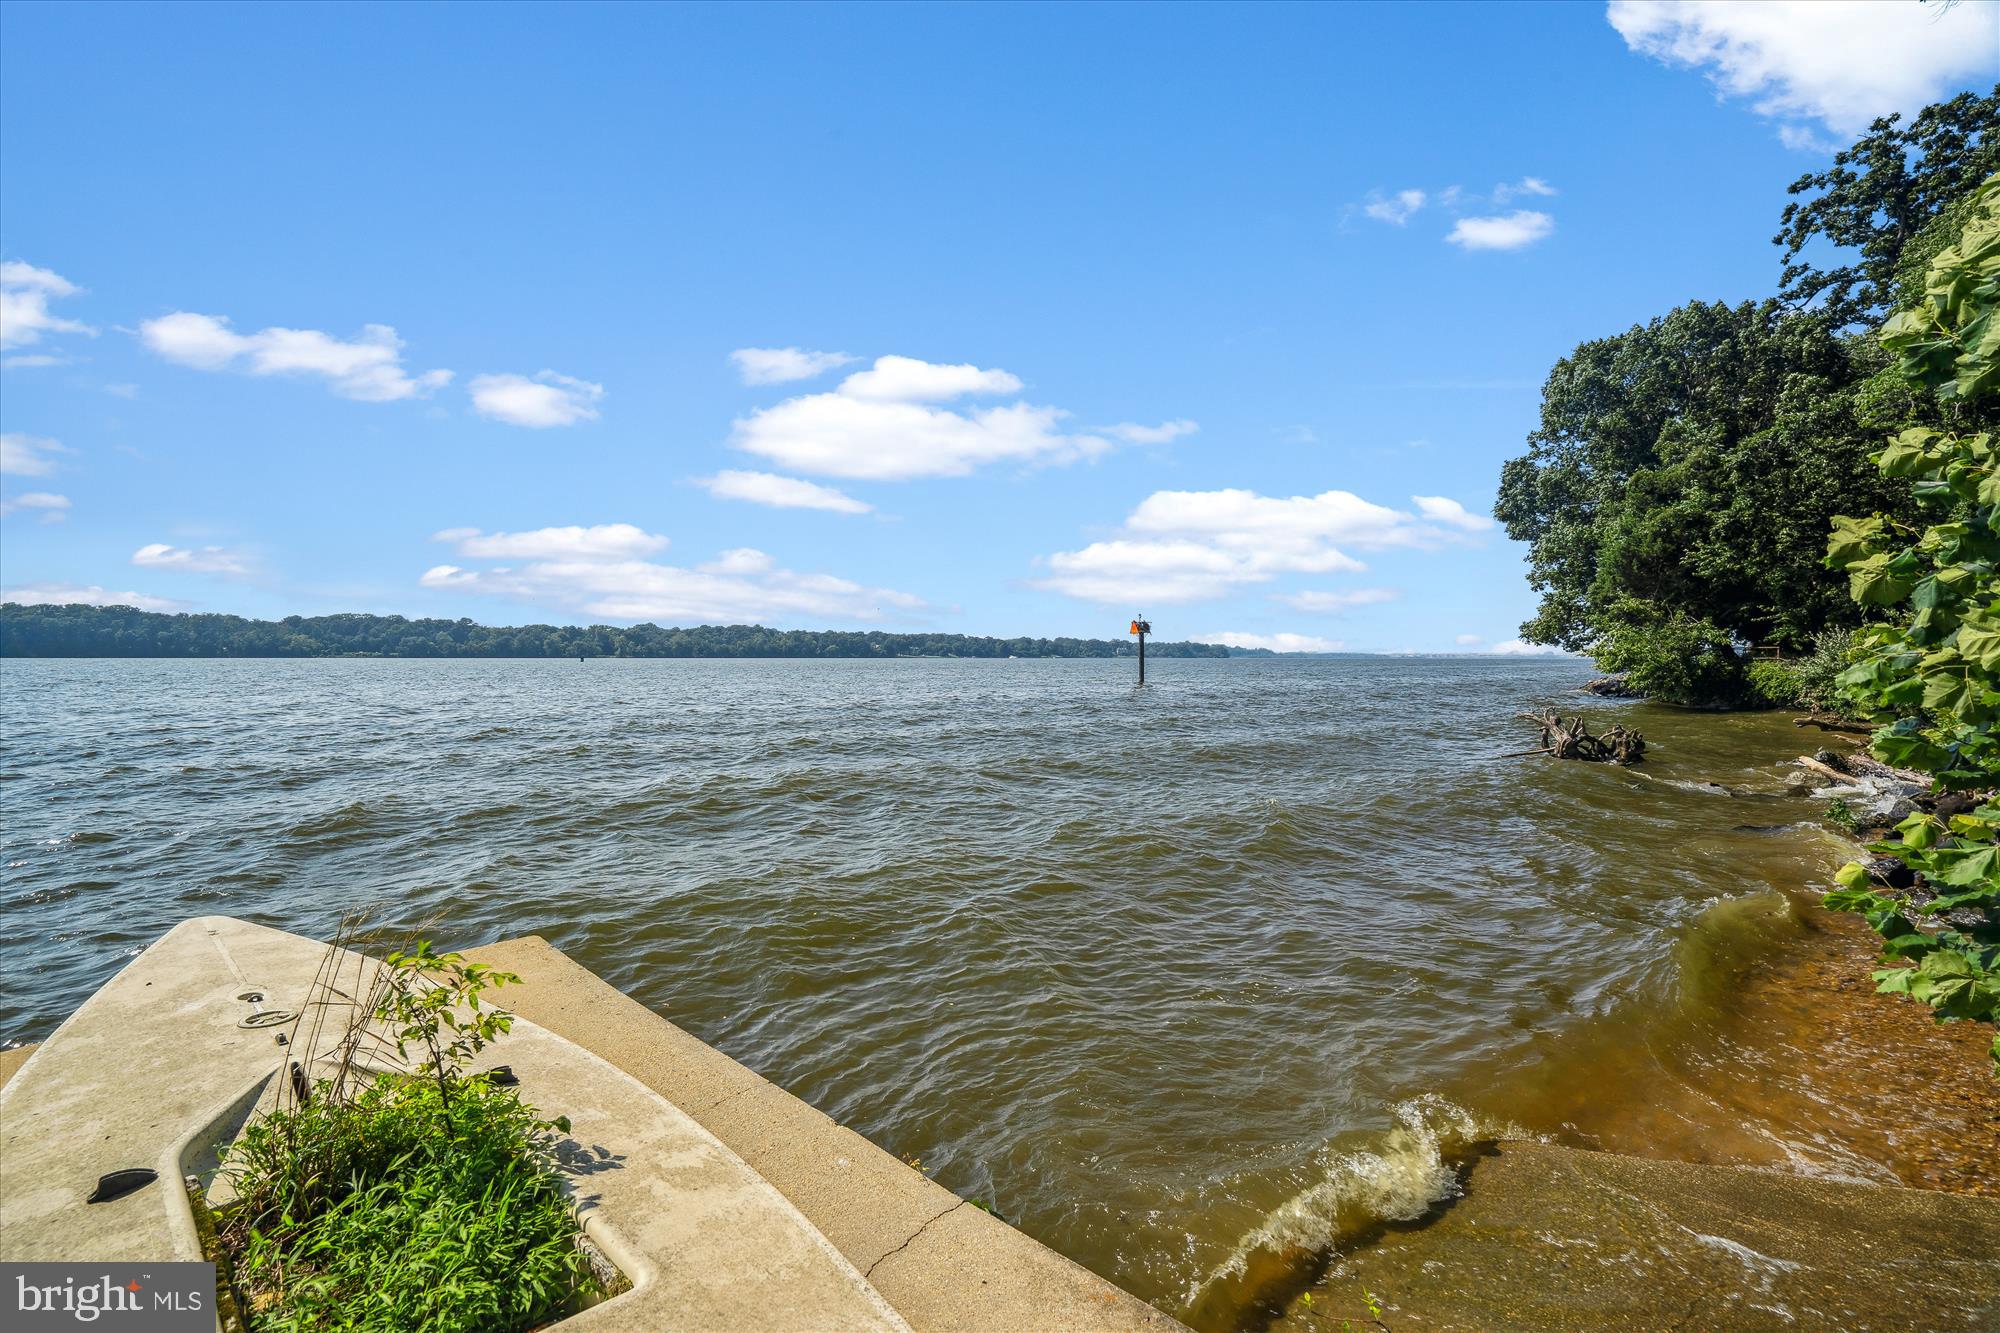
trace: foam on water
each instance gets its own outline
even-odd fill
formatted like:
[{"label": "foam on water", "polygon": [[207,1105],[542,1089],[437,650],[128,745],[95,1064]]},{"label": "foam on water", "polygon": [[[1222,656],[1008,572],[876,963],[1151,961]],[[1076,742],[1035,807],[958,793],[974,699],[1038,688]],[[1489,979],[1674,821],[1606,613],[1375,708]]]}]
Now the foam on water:
[{"label": "foam on water", "polygon": [[1187,1295],[1186,1304],[1200,1327],[1238,1326],[1254,1315],[1277,1311],[1343,1246],[1383,1223],[1414,1221],[1460,1192],[1459,1167],[1478,1144],[1526,1134],[1516,1125],[1485,1119],[1437,1094],[1425,1094],[1399,1102],[1389,1110],[1395,1125],[1367,1146],[1327,1152],[1318,1180],[1282,1203],[1237,1242],[1230,1254]]}]

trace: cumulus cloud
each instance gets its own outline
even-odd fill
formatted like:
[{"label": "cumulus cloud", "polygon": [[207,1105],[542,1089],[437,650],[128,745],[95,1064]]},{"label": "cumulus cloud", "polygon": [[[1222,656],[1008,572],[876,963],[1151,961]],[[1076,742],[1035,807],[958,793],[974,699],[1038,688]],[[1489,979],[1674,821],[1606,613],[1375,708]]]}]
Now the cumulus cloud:
[{"label": "cumulus cloud", "polygon": [[1017,377],[1003,370],[985,370],[969,364],[937,364],[903,356],[889,355],[878,358],[870,369],[851,374],[843,380],[839,392],[846,397],[875,402],[907,402],[944,401],[968,395],[1003,395],[1019,392],[1023,386]]},{"label": "cumulus cloud", "polygon": [[1343,641],[1288,632],[1262,634],[1231,632],[1204,634],[1201,641],[1223,644],[1227,646],[1245,649],[1266,649],[1279,653],[1328,653],[1342,651]]},{"label": "cumulus cloud", "polygon": [[1459,218],[1445,240],[1468,250],[1510,250],[1522,248],[1550,235],[1554,229],[1554,219],[1547,213],[1530,210],[1517,210],[1508,215]]},{"label": "cumulus cloud", "polygon": [[1197,422],[1186,419],[1175,419],[1153,426],[1130,423],[1121,423],[1104,429],[1103,433],[1124,442],[1136,444],[1163,444],[1194,433],[1199,429]]},{"label": "cumulus cloud", "polygon": [[724,470],[711,477],[698,479],[697,483],[719,498],[738,500],[781,508],[801,508],[853,514],[869,513],[873,507],[836,489],[803,480],[760,471]]},{"label": "cumulus cloud", "polygon": [[113,592],[97,585],[88,586],[56,582],[44,582],[0,589],[0,603],[65,605],[78,604],[97,606],[128,606],[139,610],[165,612],[183,608],[188,604],[177,600],[130,591]]},{"label": "cumulus cloud", "polygon": [[436,565],[419,578],[423,587],[495,595],[587,616],[630,621],[648,620],[682,624],[799,621],[870,622],[924,611],[922,598],[892,589],[872,588],[827,574],[798,572],[782,568],[766,553],[749,548],[728,549],[709,562],[691,567],[673,566],[637,557],[666,548],[668,539],[623,523],[594,528],[550,528],[527,533],[485,535],[474,529],[451,529],[436,536],[455,545],[461,559],[482,559],[492,552],[521,553],[528,563],[475,569],[453,564]]},{"label": "cumulus cloud", "polygon": [[247,555],[221,547],[181,548],[165,543],[153,543],[141,547],[132,554],[131,564],[141,567],[244,578],[253,572],[253,563]]},{"label": "cumulus cloud", "polygon": [[1730,4],[1688,3],[1677,0],[1610,0],[1606,17],[1633,51],[1671,65],[1701,70],[1723,96],[1751,98],[1758,114],[1793,121],[1816,120],[1841,136],[1850,136],[1890,112],[1912,112],[1971,81],[1990,81],[2000,22],[2000,7],[1988,0],[1970,0],[1948,7],[1891,0],[1850,0],[1838,5],[1812,0],[1737,0]]},{"label": "cumulus cloud", "polygon": [[1492,193],[1494,203],[1502,205],[1521,195],[1552,197],[1559,192],[1544,179],[1533,176],[1524,176],[1515,183],[1497,185]]},{"label": "cumulus cloud", "polygon": [[1490,529],[1493,525],[1491,518],[1469,512],[1461,503],[1445,497],[1425,496],[1413,496],[1412,500],[1421,515],[1430,521],[1473,532]]},{"label": "cumulus cloud", "polygon": [[598,418],[597,404],[606,395],[602,385],[544,370],[531,378],[516,374],[478,375],[468,385],[475,411],[488,418],[523,427],[539,429],[566,426]]},{"label": "cumulus cloud", "polygon": [[139,338],[151,351],[177,364],[208,371],[236,370],[256,376],[295,375],[322,378],[337,395],[360,401],[381,402],[425,396],[450,381],[453,372],[433,369],[412,377],[402,365],[401,350],[404,345],[391,325],[367,324],[355,338],[344,340],[318,330],[271,327],[247,335],[234,331],[225,317],[188,312],[176,312],[140,323]]},{"label": "cumulus cloud", "polygon": [[1401,596],[1400,590],[1389,588],[1363,588],[1343,591],[1308,590],[1290,594],[1275,595],[1274,599],[1302,612],[1322,614],[1337,614],[1362,606],[1380,604],[1396,600]]},{"label": "cumulus cloud", "polygon": [[0,499],[0,517],[5,517],[21,511],[37,511],[45,523],[62,521],[71,507],[71,501],[64,495],[48,492],[33,491],[22,493],[10,498]]},{"label": "cumulus cloud", "polygon": [[1170,439],[1193,428],[1192,422],[1176,421],[1153,427],[1124,423],[1103,434],[1064,429],[1067,411],[1020,401],[984,407],[949,407],[938,405],[960,398],[1012,395],[1021,391],[1021,381],[1011,373],[964,364],[936,364],[900,356],[883,356],[868,369],[849,374],[835,390],[790,398],[734,422],[734,446],[797,472],[854,479],[887,480],[966,475],[985,465],[1002,462],[1052,464],[1099,456],[1124,441]]},{"label": "cumulus cloud", "polygon": [[447,529],[434,534],[433,540],[454,543],[462,556],[492,559],[611,559],[652,555],[668,547],[668,538],[646,532],[633,524],[615,523],[589,526],[569,525],[514,533],[498,532],[487,534],[471,528]]},{"label": "cumulus cloud", "polygon": [[1363,206],[1364,214],[1373,219],[1399,226],[1404,225],[1408,219],[1423,208],[1428,198],[1426,190],[1410,188],[1398,191],[1392,196],[1384,197],[1377,192]]},{"label": "cumulus cloud", "polygon": [[790,382],[814,378],[828,371],[859,359],[845,354],[786,347],[782,348],[743,348],[730,352],[730,359],[736,366],[742,382],[749,385],[759,385]]},{"label": "cumulus cloud", "polygon": [[[18,260],[0,262],[0,350],[38,344],[45,334],[70,332],[94,335],[96,331],[86,324],[54,314],[49,307],[51,301],[80,294],[81,289],[56,273]],[[8,365],[39,365],[62,364],[62,358],[40,355],[7,358]]]},{"label": "cumulus cloud", "polygon": [[1203,492],[1161,491],[1148,497],[1126,518],[1121,535],[1047,557],[1048,575],[1034,585],[1083,599],[1109,603],[1170,603],[1205,600],[1288,573],[1320,574],[1361,571],[1367,567],[1346,551],[1431,547],[1466,538],[1466,525],[1374,504],[1346,491],[1332,490],[1313,496],[1269,497],[1242,488]]},{"label": "cumulus cloud", "polygon": [[11,432],[0,435],[0,474],[27,476],[47,476],[54,473],[58,465],[53,455],[73,453],[54,439]]}]

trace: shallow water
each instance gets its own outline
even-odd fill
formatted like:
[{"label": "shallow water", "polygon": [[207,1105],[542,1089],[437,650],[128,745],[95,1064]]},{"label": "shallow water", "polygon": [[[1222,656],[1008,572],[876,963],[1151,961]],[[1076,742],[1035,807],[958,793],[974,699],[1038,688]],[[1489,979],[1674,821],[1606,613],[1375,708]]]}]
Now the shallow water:
[{"label": "shallow water", "polygon": [[[1238,1321],[1255,1258],[1336,1241],[1354,1218],[1427,1203],[1454,1143],[1511,1123],[1530,1132],[1615,1137],[1632,1123],[1597,1107],[1653,1107],[1646,1080],[1744,1080],[1744,1065],[1713,1060],[1738,967],[1788,939],[1787,893],[1824,876],[1842,856],[1776,763],[1806,747],[1784,716],[1688,714],[1575,694],[1589,666],[1564,660],[1327,658],[1156,662],[1143,692],[1121,661],[8,661],[1,664],[0,1040],[35,1040],[156,934],[189,914],[226,913],[316,935],[361,901],[459,945],[536,931],[619,987],[1055,1247],[1164,1307],[1218,1328]],[[1546,702],[1643,727],[1652,748],[1642,769],[1495,757],[1533,740],[1517,712]],[[1893,1179],[1869,1148],[1733,1093],[1723,1099],[1756,1151],[1797,1168]]]}]

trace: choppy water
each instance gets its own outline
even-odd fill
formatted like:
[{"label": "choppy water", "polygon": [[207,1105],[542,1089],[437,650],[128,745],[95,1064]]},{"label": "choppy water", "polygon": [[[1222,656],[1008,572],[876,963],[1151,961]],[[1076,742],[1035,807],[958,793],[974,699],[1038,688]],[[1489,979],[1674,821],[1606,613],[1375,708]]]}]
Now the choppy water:
[{"label": "choppy water", "polygon": [[[1565,660],[1328,658],[1158,662],[1143,692],[1116,661],[8,661],[1,665],[0,1039],[40,1037],[129,956],[183,916],[224,912],[316,935],[361,901],[409,924],[434,915],[451,945],[538,931],[624,990],[1059,1249],[1165,1307],[1214,1327],[1235,1322],[1264,1257],[1335,1241],[1358,1218],[1418,1207],[1450,1184],[1438,1156],[1507,1121],[1533,1132],[1577,1132],[1593,1103],[1673,1071],[1727,989],[1703,978],[1784,929],[1785,900],[1839,857],[1774,763],[1802,746],[1784,717],[1683,714],[1575,695],[1588,666]],[[1639,724],[1654,745],[1642,770],[1497,756],[1533,739],[1515,712],[1550,701]],[[1865,1177],[1882,1166],[1780,1118],[1754,1129],[1773,1157]]]}]

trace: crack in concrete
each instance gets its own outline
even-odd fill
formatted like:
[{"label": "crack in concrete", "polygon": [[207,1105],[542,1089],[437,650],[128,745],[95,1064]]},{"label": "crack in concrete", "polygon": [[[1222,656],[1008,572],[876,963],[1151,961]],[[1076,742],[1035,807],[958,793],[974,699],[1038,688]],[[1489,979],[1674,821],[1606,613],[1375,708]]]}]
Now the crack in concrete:
[{"label": "crack in concrete", "polygon": [[752,1083],[737,1089],[697,1109],[687,1108],[688,1115],[698,1117],[708,1115],[729,1102],[754,1090],[761,1085]]},{"label": "crack in concrete", "polygon": [[883,1262],[906,1249],[932,1225],[954,1211],[967,1205],[969,1201],[961,1199],[927,1220],[899,1245],[877,1258],[863,1274],[865,1280],[872,1279],[872,1274]]}]

